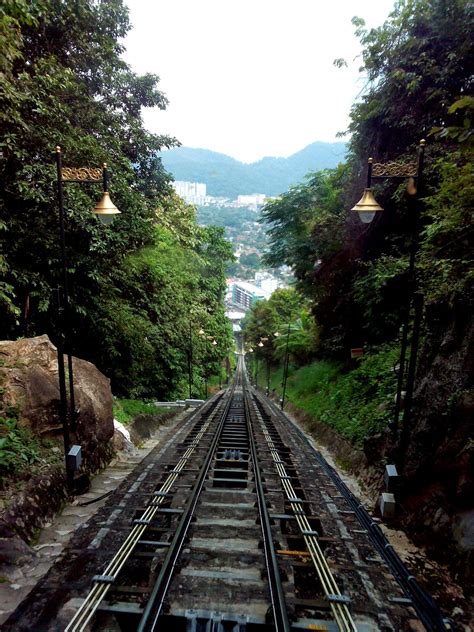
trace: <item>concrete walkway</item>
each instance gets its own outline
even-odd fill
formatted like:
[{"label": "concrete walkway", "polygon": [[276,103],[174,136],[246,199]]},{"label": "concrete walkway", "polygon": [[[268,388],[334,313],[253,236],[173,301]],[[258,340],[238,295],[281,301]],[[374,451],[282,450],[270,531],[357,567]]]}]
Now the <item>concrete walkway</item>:
[{"label": "concrete walkway", "polygon": [[78,497],[66,505],[61,513],[57,515],[52,523],[48,523],[41,531],[37,543],[31,547],[31,553],[25,555],[22,565],[12,565],[0,564],[0,625],[4,623],[21,602],[48,571],[69,542],[74,532],[97,512],[106,501],[107,497],[88,505],[81,505],[95,499],[116,489],[130,472],[160,443],[165,434],[190,412],[185,410],[174,416],[168,423],[159,427],[150,439],[146,440],[139,448],[135,448],[126,453],[121,451],[107,468],[93,478],[89,492]]}]

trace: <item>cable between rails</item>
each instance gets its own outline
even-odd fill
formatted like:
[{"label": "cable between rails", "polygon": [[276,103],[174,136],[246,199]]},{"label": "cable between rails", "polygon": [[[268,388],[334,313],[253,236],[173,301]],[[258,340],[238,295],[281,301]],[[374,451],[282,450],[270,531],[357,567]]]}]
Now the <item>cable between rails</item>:
[{"label": "cable between rails", "polygon": [[174,484],[203,437],[207,432],[211,423],[221,407],[217,406],[210,414],[207,420],[165,481],[159,491],[155,492],[146,509],[138,520],[141,524],[135,524],[120,548],[104,570],[102,576],[107,578],[107,582],[96,582],[68,625],[64,632],[83,632],[120,573],[121,570],[127,561],[134,548],[138,543],[150,522],[156,515],[167,494]]},{"label": "cable between rails", "polygon": [[320,547],[316,534],[308,535],[312,530],[311,526],[301,507],[300,499],[296,498],[296,493],[291,483],[279,453],[264,422],[259,410],[254,406],[254,411],[270,452],[287,498],[291,506],[319,579],[325,595],[329,602],[332,613],[340,632],[357,632],[357,628],[347,605],[336,601],[339,597],[342,602],[343,597],[326,559]]}]

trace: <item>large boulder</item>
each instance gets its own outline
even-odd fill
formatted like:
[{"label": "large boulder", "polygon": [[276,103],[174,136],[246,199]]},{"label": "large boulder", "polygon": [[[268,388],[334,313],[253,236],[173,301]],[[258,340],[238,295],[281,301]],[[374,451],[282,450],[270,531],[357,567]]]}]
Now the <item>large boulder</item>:
[{"label": "large boulder", "polygon": [[[59,414],[60,400],[58,378],[57,351],[47,336],[43,335],[35,338],[0,342],[0,383],[2,395],[0,402],[0,415],[9,408],[18,410],[19,425],[29,428],[34,434],[51,438],[62,436],[62,426]],[[79,414],[75,431],[70,433],[71,443],[76,443],[82,446],[84,469],[89,472],[97,469],[109,460],[112,452],[110,440],[114,432],[110,381],[93,364],[77,358],[73,358],[74,394]],[[67,368],[67,360],[65,356],[65,364]]]}]

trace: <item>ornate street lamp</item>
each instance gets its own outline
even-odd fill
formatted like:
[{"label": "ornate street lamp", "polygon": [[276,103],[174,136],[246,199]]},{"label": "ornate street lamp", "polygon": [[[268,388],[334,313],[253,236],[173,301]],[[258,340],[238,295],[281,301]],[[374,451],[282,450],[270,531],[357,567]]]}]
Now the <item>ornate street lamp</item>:
[{"label": "ornate street lamp", "polygon": [[[368,159],[367,184],[361,199],[351,210],[357,212],[364,223],[370,223],[378,212],[383,210],[372,195],[371,184],[373,179],[407,179],[407,193],[415,202],[413,211],[414,215],[412,223],[413,228],[410,252],[408,276],[409,289],[405,307],[405,316],[403,324],[400,357],[398,365],[398,379],[393,426],[394,432],[398,432],[400,412],[402,407],[402,398],[404,412],[399,451],[399,461],[401,460],[408,431],[408,424],[413,398],[416,364],[420,329],[423,305],[423,297],[416,289],[415,261],[418,248],[418,228],[420,212],[419,198],[422,187],[422,181],[426,140],[421,140],[419,144],[418,156],[416,160],[404,161],[400,160],[386,163],[373,163],[372,157]],[[412,299],[414,307],[414,316],[408,366],[406,371],[406,363]],[[406,387],[403,387],[406,372]]]},{"label": "ornate street lamp", "polygon": [[105,163],[101,169],[84,167],[76,168],[62,167],[62,161],[61,148],[57,145],[55,154],[56,158],[57,187],[59,215],[62,293],[57,289],[58,323],[59,327],[57,346],[59,386],[60,394],[60,415],[63,432],[67,482],[68,488],[72,491],[74,475],[74,463],[80,463],[80,451],[76,445],[71,451],[69,429],[74,430],[78,412],[75,405],[73,370],[72,356],[69,349],[67,356],[68,360],[70,407],[70,427],[68,421],[67,408],[68,410],[64,359],[64,346],[65,340],[70,344],[70,340],[66,340],[70,335],[68,278],[67,277],[67,263],[65,241],[65,220],[63,183],[96,183],[102,181],[103,185],[103,197],[92,212],[103,218],[107,217],[106,223],[110,223],[116,214],[121,213],[111,201],[108,190],[107,168]]},{"label": "ornate street lamp", "polygon": [[360,218],[363,223],[370,223],[374,218],[377,212],[383,211],[382,207],[376,201],[372,191],[371,186],[373,163],[373,158],[368,158],[367,181],[367,185],[364,191],[361,200],[350,210],[357,212]]}]

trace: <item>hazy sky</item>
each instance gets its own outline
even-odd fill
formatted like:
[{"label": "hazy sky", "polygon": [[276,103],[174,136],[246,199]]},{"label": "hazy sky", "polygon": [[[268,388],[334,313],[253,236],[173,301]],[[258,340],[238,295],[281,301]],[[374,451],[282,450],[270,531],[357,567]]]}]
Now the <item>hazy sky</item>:
[{"label": "hazy sky", "polygon": [[[145,124],[152,131],[176,136],[185,146],[206,148],[225,153],[245,162],[255,161],[265,156],[288,156],[316,140],[334,141],[337,133],[346,129],[350,107],[365,83],[357,71],[361,64],[359,44],[350,19],[355,15],[364,18],[368,26],[380,26],[393,8],[394,0],[128,0],[133,28],[125,42],[127,49],[125,58],[137,73],[152,72],[161,76],[160,86],[170,102],[166,111],[151,110],[144,112]],[[348,68],[334,68],[333,60],[340,57],[347,59]]]}]

